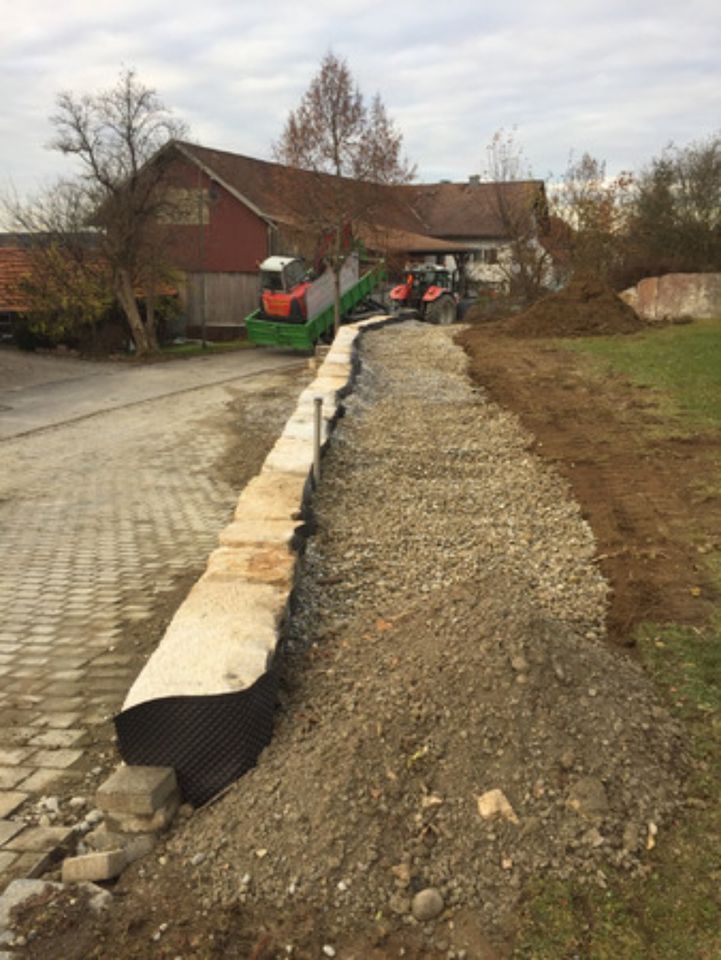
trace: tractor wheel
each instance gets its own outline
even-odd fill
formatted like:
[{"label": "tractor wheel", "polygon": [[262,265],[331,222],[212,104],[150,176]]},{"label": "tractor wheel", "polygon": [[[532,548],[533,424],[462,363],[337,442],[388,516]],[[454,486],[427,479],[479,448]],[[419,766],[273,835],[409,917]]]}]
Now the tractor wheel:
[{"label": "tractor wheel", "polygon": [[440,325],[445,325],[453,323],[456,318],[456,306],[452,297],[445,295],[440,297],[436,300],[428,304],[425,311],[425,318],[427,322]]}]

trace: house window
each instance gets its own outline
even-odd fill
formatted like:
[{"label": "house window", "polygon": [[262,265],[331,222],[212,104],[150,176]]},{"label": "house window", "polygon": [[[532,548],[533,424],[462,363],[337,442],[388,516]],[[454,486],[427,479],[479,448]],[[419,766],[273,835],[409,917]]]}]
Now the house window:
[{"label": "house window", "polygon": [[498,247],[489,247],[477,250],[473,255],[473,261],[477,263],[488,265],[497,265],[499,261],[498,256]]}]

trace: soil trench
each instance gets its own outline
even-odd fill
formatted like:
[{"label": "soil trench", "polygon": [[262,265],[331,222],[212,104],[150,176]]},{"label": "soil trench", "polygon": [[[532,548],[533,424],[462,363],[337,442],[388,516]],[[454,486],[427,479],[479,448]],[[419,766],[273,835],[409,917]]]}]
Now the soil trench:
[{"label": "soil trench", "polygon": [[653,394],[619,376],[592,375],[589,365],[567,351],[543,341],[515,339],[501,335],[499,326],[469,328],[458,339],[469,355],[471,375],[501,406],[514,411],[535,437],[534,450],[566,478],[597,540],[599,566],[611,587],[607,625],[609,638],[620,645],[632,645],[634,627],[643,622],[699,624],[707,621],[719,597],[704,568],[703,557],[717,541],[721,522],[721,502],[698,487],[707,471],[716,469],[721,448],[718,438],[693,435],[659,436]]},{"label": "soil trench", "polygon": [[[646,839],[681,803],[686,761],[681,732],[659,705],[641,669],[603,641],[608,588],[595,559],[596,543],[564,480],[532,452],[533,439],[516,420],[468,382],[466,358],[447,329],[407,322],[363,337],[361,376],[325,460],[323,481],[314,502],[316,533],[307,545],[283,660],[283,695],[275,738],[254,769],[217,801],[180,826],[153,857],[122,876],[111,912],[79,922],[82,904],[47,909],[27,950],[30,958],[130,957],[345,958],[417,957],[483,960],[509,956],[525,883],[540,876],[603,885],[608,867],[644,871]],[[432,888],[441,900],[440,914],[419,920],[415,895]],[[500,789],[507,803],[490,816],[480,797]]]}]

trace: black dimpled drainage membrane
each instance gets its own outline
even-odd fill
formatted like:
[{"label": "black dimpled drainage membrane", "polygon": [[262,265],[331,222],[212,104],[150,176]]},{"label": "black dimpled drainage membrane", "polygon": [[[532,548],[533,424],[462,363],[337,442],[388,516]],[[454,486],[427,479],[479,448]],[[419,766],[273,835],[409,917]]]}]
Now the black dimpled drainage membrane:
[{"label": "black dimpled drainage membrane", "polygon": [[118,714],[114,719],[121,757],[130,765],[170,766],[175,769],[184,800],[197,807],[208,801],[254,766],[259,755],[271,740],[277,692],[277,673],[272,668],[248,688],[237,692],[204,696],[172,696],[140,703]]}]

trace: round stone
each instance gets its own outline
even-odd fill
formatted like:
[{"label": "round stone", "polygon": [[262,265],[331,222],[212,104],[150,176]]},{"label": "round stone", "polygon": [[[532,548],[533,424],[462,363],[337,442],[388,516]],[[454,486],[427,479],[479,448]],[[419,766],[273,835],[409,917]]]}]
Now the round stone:
[{"label": "round stone", "polygon": [[442,897],[438,890],[434,888],[426,888],[415,895],[412,902],[412,913],[416,920],[425,921],[433,919],[439,915],[444,909],[444,902]]}]

